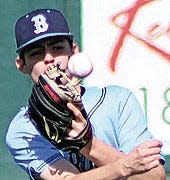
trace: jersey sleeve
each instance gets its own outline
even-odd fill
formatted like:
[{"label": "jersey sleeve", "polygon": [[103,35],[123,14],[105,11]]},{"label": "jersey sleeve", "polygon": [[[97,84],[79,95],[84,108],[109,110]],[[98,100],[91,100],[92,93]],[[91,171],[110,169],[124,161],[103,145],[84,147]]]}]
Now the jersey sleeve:
[{"label": "jersey sleeve", "polygon": [[[126,153],[130,152],[132,149],[141,143],[150,139],[154,139],[154,137],[149,130],[147,120],[144,114],[140,104],[133,92],[130,91],[126,89],[126,91],[121,93],[121,98],[119,112],[119,138],[119,148]],[[161,152],[161,157],[160,161],[162,165],[163,164],[165,163],[165,159],[162,153]]]},{"label": "jersey sleeve", "polygon": [[22,108],[20,111],[14,118],[11,122],[8,129],[6,136],[6,143],[17,165],[18,165],[28,173],[30,177],[34,174],[39,174],[49,165],[60,159],[64,158],[60,151],[55,148],[51,143],[42,136],[40,134],[33,123],[28,117],[29,116],[25,113],[27,112],[25,108]]},{"label": "jersey sleeve", "polygon": [[119,103],[118,117],[118,121],[119,135],[118,133],[119,141],[119,146],[121,150],[127,153],[127,152],[131,151],[134,147],[147,140],[152,139],[154,138],[152,134],[150,132],[147,125],[147,120],[139,103],[139,102],[134,94],[130,91],[126,89],[120,93],[120,97],[121,101]]}]

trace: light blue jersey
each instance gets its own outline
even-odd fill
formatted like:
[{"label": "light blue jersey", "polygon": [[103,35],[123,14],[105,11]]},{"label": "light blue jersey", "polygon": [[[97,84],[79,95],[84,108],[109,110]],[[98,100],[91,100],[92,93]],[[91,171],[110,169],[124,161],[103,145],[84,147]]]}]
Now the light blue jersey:
[{"label": "light blue jersey", "polygon": [[[93,128],[93,135],[102,140],[106,143],[126,153],[130,152],[134,147],[146,140],[153,138],[148,129],[147,128],[147,122],[145,118],[139,103],[133,93],[129,90],[125,88],[117,86],[109,86],[104,88],[92,87],[85,87],[85,92],[82,98],[83,103]],[[42,172],[44,168],[58,160],[64,158],[68,159],[72,163],[81,171],[92,169],[95,165],[87,160],[85,157],[79,154],[63,152],[57,149],[47,140],[42,136],[36,128],[31,119],[30,120],[27,111],[28,107],[22,107],[16,116],[15,116],[10,125],[6,137],[6,141],[9,148],[13,156],[16,163],[27,172],[30,176],[34,173],[38,173]]]}]

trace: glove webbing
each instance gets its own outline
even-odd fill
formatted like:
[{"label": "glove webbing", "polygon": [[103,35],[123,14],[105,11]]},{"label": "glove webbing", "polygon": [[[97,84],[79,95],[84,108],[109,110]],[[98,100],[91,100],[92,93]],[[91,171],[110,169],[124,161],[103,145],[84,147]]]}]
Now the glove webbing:
[{"label": "glove webbing", "polygon": [[[38,127],[43,135],[58,148],[65,151],[79,151],[91,140],[92,134],[92,130],[91,125],[89,121],[87,121],[87,124],[83,131],[78,136],[73,139],[64,139],[64,134],[66,137],[67,130],[68,128],[71,124],[73,117],[73,116],[72,112],[67,110],[63,113],[56,108],[61,108],[60,110],[64,111],[65,106],[63,106],[57,105],[60,107],[55,108],[56,104],[56,102],[54,107],[50,104],[55,102],[53,102],[53,101],[48,94],[42,90],[42,87],[38,85],[34,85],[32,90],[33,92],[30,97],[29,102],[31,106],[29,108],[29,112],[34,121],[35,120]],[[57,115],[61,114],[62,121],[59,117],[56,119],[55,115],[56,111],[58,113]],[[84,108],[81,109],[81,110],[84,117],[86,118],[86,113]],[[37,107],[37,102],[42,102],[38,105]],[[63,115],[66,119],[64,122],[63,117]],[[55,121],[51,120],[55,118]],[[42,119],[43,121],[40,120]],[[57,127],[59,126],[60,128]]]},{"label": "glove webbing", "polygon": [[[54,103],[52,99],[45,93],[39,85],[34,85],[33,87],[31,96],[29,100],[29,104],[31,105],[29,109],[30,113],[32,114],[31,117],[34,116],[33,120],[34,119],[38,121],[37,124],[42,120],[38,120],[39,118],[43,119],[43,117],[45,117],[47,122],[50,122],[51,125],[55,127],[53,128],[56,129],[55,126],[57,127],[59,126],[65,134],[66,132],[66,131],[71,124],[71,122],[73,118],[73,113],[67,109],[66,108],[66,104],[65,106],[61,104]],[[35,112],[36,110],[36,114]],[[57,113],[57,117],[56,115]],[[39,103],[40,102],[42,103]]]}]

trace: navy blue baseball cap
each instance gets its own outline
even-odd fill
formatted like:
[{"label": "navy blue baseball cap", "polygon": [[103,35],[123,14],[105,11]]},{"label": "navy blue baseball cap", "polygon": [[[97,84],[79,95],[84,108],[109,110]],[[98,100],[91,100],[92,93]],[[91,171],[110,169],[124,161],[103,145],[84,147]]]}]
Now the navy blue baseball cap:
[{"label": "navy blue baseball cap", "polygon": [[61,12],[55,9],[37,9],[19,18],[15,26],[15,36],[16,40],[17,48],[16,52],[19,53],[26,47],[31,44],[42,39],[49,37],[58,36],[62,36],[70,39],[73,40],[73,35],[69,30],[69,28],[65,18]]}]

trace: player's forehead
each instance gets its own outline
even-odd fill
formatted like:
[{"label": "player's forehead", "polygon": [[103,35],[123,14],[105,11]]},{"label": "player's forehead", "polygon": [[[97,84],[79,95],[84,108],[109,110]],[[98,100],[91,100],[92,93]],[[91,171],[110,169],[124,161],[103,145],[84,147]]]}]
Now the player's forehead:
[{"label": "player's forehead", "polygon": [[49,46],[54,45],[58,45],[56,44],[60,45],[64,45],[63,46],[68,44],[68,40],[66,38],[62,37],[48,37],[50,38],[43,39],[38,41],[34,43],[33,43],[27,47],[25,49],[26,52],[39,47]]}]

